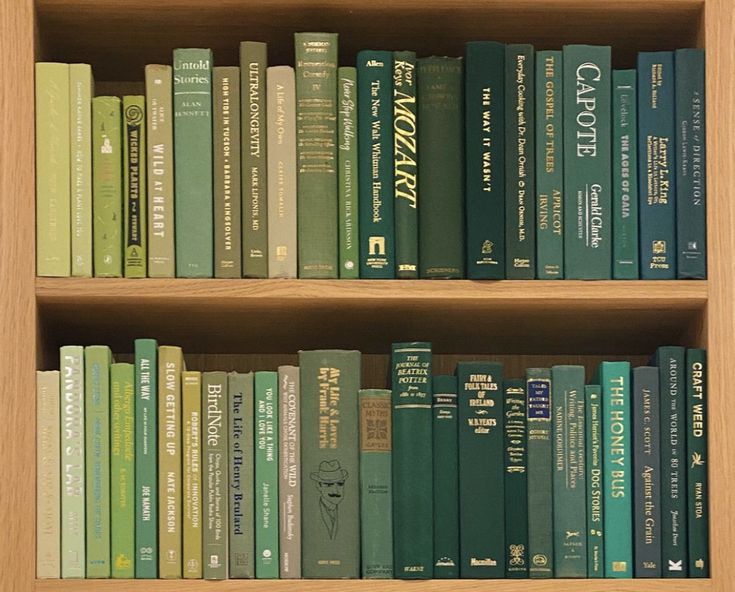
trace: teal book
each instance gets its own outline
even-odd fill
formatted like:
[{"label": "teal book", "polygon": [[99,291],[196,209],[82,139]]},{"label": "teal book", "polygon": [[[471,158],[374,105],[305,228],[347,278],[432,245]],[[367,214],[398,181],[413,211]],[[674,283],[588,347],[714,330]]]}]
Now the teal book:
[{"label": "teal book", "polygon": [[611,113],[611,50],[609,46],[568,45],[563,48],[564,170],[564,209],[565,215],[564,234],[565,279],[610,279],[612,275],[612,228]]},{"label": "teal book", "polygon": [[631,414],[631,371],[629,362],[601,362],[598,374],[602,391],[602,406],[604,515],[603,520],[605,578],[633,578],[633,566],[632,545],[633,537],[632,516],[633,512]]},{"label": "teal book", "polygon": [[434,539],[433,522],[432,400],[432,357],[431,344],[426,342],[408,342],[392,344],[393,447],[392,464],[394,577],[398,579],[431,579],[433,575],[433,543]]},{"label": "teal book", "polygon": [[395,202],[393,147],[393,53],[388,51],[362,50],[357,56],[358,130],[359,194],[368,198],[359,201],[360,251],[360,277],[370,279],[389,279],[395,277],[395,233],[394,224]]},{"label": "teal book", "polygon": [[465,49],[465,143],[466,255],[467,275],[469,279],[503,279],[505,275],[505,123],[504,116],[505,46],[500,43],[488,41],[466,42]]},{"label": "teal book", "polygon": [[640,244],[640,279],[675,279],[677,247],[676,240],[676,147],[674,107],[675,83],[674,56],[672,51],[656,52],[639,52],[637,65],[638,89],[639,204]]},{"label": "teal book", "polygon": [[277,404],[278,392],[278,372],[255,372],[254,390],[255,486],[255,510],[254,514],[255,546],[255,574],[257,578],[272,579],[279,577],[278,468],[278,408]]},{"label": "teal book", "polygon": [[602,409],[602,393],[600,385],[585,385],[586,441],[586,450],[587,520],[587,578],[604,578],[604,542],[603,517],[604,513],[603,488]]},{"label": "teal book", "polygon": [[434,522],[434,579],[459,578],[459,500],[457,379],[453,376],[437,375],[432,378],[433,404],[433,454]]},{"label": "teal book", "polygon": [[506,557],[505,572],[506,578],[527,578],[529,565],[528,556],[528,507],[527,484],[527,402],[524,380],[518,379],[506,379],[504,383],[504,461],[505,477],[504,482],[506,503],[505,508],[505,525]]},{"label": "teal book", "polygon": [[636,77],[636,70],[613,70],[613,89],[612,100],[613,122],[612,168],[613,180],[613,279],[639,279],[638,208],[638,163]]},{"label": "teal book", "polygon": [[338,190],[339,212],[339,279],[359,279],[359,214],[358,210],[359,198],[358,186],[359,182],[357,123],[357,72],[355,67],[339,67],[338,72],[338,147],[339,185]]},{"label": "teal book", "polygon": [[214,261],[213,222],[213,140],[212,117],[212,53],[210,49],[175,49],[173,55],[173,118],[175,158],[174,167],[175,189],[175,252],[177,277],[212,277]]},{"label": "teal book", "polygon": [[543,50],[536,54],[536,189],[536,278],[541,279],[564,279],[564,238],[563,183],[564,179],[563,166],[564,159],[563,144],[563,99],[562,52],[557,50]]}]

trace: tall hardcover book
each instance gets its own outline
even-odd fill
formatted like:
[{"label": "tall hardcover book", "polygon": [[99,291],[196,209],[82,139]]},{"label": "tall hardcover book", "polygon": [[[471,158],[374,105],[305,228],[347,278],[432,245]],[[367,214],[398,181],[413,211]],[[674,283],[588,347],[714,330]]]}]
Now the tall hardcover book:
[{"label": "tall hardcover book", "polygon": [[38,276],[70,276],[72,267],[71,260],[71,193],[70,186],[71,176],[70,161],[70,85],[69,64],[40,62],[35,65],[35,100],[36,194],[36,272]]},{"label": "tall hardcover book", "polygon": [[353,67],[339,67],[338,74],[338,203],[339,226],[338,230],[339,244],[339,279],[357,279],[359,275],[359,179],[357,136],[357,70]]},{"label": "tall hardcover book", "polygon": [[37,469],[36,508],[36,579],[60,579],[61,536],[60,532],[61,516],[60,502],[61,496],[61,485],[60,412],[61,408],[60,391],[60,371],[36,371],[36,465]]},{"label": "tall hardcover book", "polygon": [[298,246],[299,278],[338,278],[338,244],[337,111],[337,84],[338,42],[336,33],[295,33],[297,170],[298,202]]},{"label": "tall hardcover book", "polygon": [[257,578],[279,578],[279,533],[278,510],[278,377],[276,372],[255,372],[254,383],[255,480],[255,520],[254,524],[255,534],[255,572]]},{"label": "tall hardcover book", "polygon": [[197,371],[186,371],[181,374],[182,406],[182,551],[183,578],[200,579],[203,575],[203,555],[202,516],[203,510],[202,443],[203,425],[202,402],[202,374]]},{"label": "tall hardcover book", "polygon": [[505,499],[513,501],[505,504],[505,530],[506,552],[505,574],[507,578],[528,578],[528,532],[527,477],[527,401],[524,381],[520,379],[506,379],[504,383],[504,416],[503,420],[504,440],[504,479]]},{"label": "tall hardcover book", "polygon": [[281,579],[293,579],[301,577],[301,463],[300,381],[299,368],[294,366],[280,366],[278,370],[279,440],[279,529],[280,575]]},{"label": "tall hardcover book", "polygon": [[[460,511],[460,574],[462,578],[498,578],[505,576],[505,497],[504,493],[503,374],[502,364],[495,362],[459,362],[457,366],[458,398],[459,501]],[[483,506],[484,512],[477,512],[478,506]]]},{"label": "tall hardcover book", "polygon": [[361,381],[361,357],[358,351],[331,350],[299,351],[301,400],[302,516],[302,576],[306,578],[358,578],[360,571],[359,491],[358,392]]},{"label": "tall hardcover book", "polygon": [[123,97],[123,142],[124,250],[124,277],[142,278],[147,276],[147,205],[146,184],[147,180],[146,161],[146,138],[145,97],[141,95],[129,95]]},{"label": "tall hardcover book", "polygon": [[376,389],[359,390],[360,487],[361,576],[365,579],[393,578],[393,541],[391,456],[392,452],[392,395],[390,390]]},{"label": "tall hardcover book", "polygon": [[394,160],[394,126],[393,55],[390,51],[362,50],[357,56],[358,127],[359,193],[370,198],[359,200],[360,277],[370,279],[390,279],[396,276],[394,215],[395,211]]},{"label": "tall hardcover book", "polygon": [[604,534],[603,524],[604,508],[602,425],[602,393],[600,385],[585,385],[586,442],[585,440],[587,495],[587,578],[604,578]]},{"label": "tall hardcover book", "polygon": [[175,156],[174,167],[175,189],[175,255],[177,277],[213,277],[213,149],[212,126],[212,51],[208,49],[175,49],[173,53],[173,123]]}]

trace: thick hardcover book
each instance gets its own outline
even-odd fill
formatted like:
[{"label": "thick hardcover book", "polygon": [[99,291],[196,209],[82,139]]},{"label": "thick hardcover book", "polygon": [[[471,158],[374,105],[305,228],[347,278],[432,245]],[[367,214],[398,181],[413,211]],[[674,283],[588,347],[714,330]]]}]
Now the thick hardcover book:
[{"label": "thick hardcover book", "polygon": [[272,278],[294,278],[298,277],[297,252],[297,210],[295,92],[294,68],[288,66],[274,66],[267,69],[267,140],[268,150],[267,167],[268,191],[268,276]]},{"label": "thick hardcover book", "polygon": [[84,348],[80,346],[62,346],[60,350],[61,402],[61,485],[61,578],[85,578],[85,556],[85,431]]},{"label": "thick hardcover book", "polygon": [[[459,362],[457,366],[459,427],[458,432],[459,465],[460,545],[460,574],[462,578],[497,578],[505,576],[505,497],[504,493],[503,374],[502,364],[495,362]],[[482,512],[476,511],[480,505],[484,508]]]},{"label": "thick hardcover book", "polygon": [[459,522],[458,428],[457,378],[453,376],[439,375],[432,378],[433,404],[433,424],[432,429],[433,447],[434,529],[434,579],[459,578],[460,555]]},{"label": "thick hardcover book", "polygon": [[417,151],[416,54],[412,51],[393,52],[393,152],[395,215],[395,257],[396,277],[400,279],[418,279],[418,222]]},{"label": "thick hardcover book", "polygon": [[228,419],[230,428],[229,443],[230,514],[229,519],[229,578],[255,578],[254,502],[254,391],[253,372],[241,373],[231,372],[228,376],[228,392],[229,400]]},{"label": "thick hardcover book", "polygon": [[391,453],[392,455],[392,395],[390,390],[376,389],[359,390],[360,483],[361,576],[365,579],[393,578],[393,543]]},{"label": "thick hardcover book", "polygon": [[680,49],[675,51],[675,114],[676,136],[676,185],[677,191],[676,206],[677,228],[677,277],[681,279],[706,279],[706,143],[705,120],[705,58],[703,49]]},{"label": "thick hardcover book", "polygon": [[172,96],[172,66],[153,64],[145,66],[147,131],[148,209],[148,277],[175,277],[174,219],[174,198]]},{"label": "thick hardcover book", "polygon": [[255,570],[257,578],[279,578],[278,466],[278,372],[255,372],[254,385],[254,410],[255,466],[254,474],[255,490],[255,517],[254,527],[255,531],[256,559]]},{"label": "thick hardcover book", "polygon": [[184,371],[181,376],[182,402],[182,530],[182,552],[183,578],[199,579],[203,576],[202,522],[203,496],[202,457],[202,374],[197,371]]},{"label": "thick hardcover book", "polygon": [[676,145],[674,109],[674,60],[672,51],[656,52],[639,52],[637,66],[638,86],[639,205],[640,243],[640,275],[642,279],[675,279],[677,247],[676,238],[676,170],[675,161]]},{"label": "thick hardcover book", "polygon": [[535,170],[534,155],[535,117],[534,102],[535,97],[534,84],[534,47],[527,44],[508,44],[505,50],[505,125],[506,135],[505,184],[506,278],[511,279],[535,279]]},{"label": "thick hardcover book", "polygon": [[147,180],[146,163],[146,138],[145,97],[141,95],[123,96],[123,145],[124,247],[124,277],[142,278],[147,276],[147,208],[146,185]]},{"label": "thick hardcover book", "polygon": [[585,385],[586,445],[587,513],[587,578],[604,578],[604,551],[603,518],[604,513],[603,464],[602,431],[602,393],[600,385]]},{"label": "thick hardcover book", "polygon": [[71,197],[70,182],[71,178],[70,157],[70,81],[68,64],[40,62],[35,65],[36,161],[36,204],[37,276],[71,276]]},{"label": "thick hardcover book", "polygon": [[36,392],[36,465],[37,469],[36,508],[36,579],[60,579],[60,547],[61,537],[60,533],[61,515],[60,505],[61,487],[60,411],[61,407],[60,392],[60,371],[37,371]]},{"label": "thick hardcover book", "polygon": [[361,381],[361,357],[358,351],[328,350],[299,352],[301,399],[301,449],[303,485],[302,490],[302,575],[306,578],[358,578],[360,573],[359,491],[358,392]]},{"label": "thick hardcover book", "polygon": [[504,484],[506,500],[513,500],[505,505],[505,530],[506,552],[505,574],[507,578],[528,578],[528,532],[527,477],[527,401],[524,381],[520,379],[506,379],[504,383],[504,465],[505,475]]},{"label": "thick hardcover book", "polygon": [[111,574],[111,563],[110,510],[111,506],[110,449],[110,428],[111,424],[110,405],[110,366],[112,359],[110,348],[106,346],[86,346],[84,366],[85,372],[85,419],[86,517],[86,578],[109,578]]},{"label": "thick hardcover book", "polygon": [[214,218],[214,275],[218,278],[242,278],[241,206],[240,77],[240,67],[213,67],[213,149],[214,183],[213,196]]},{"label": "thick hardcover book", "polygon": [[338,177],[339,253],[339,279],[357,279],[359,275],[359,231],[358,192],[359,176],[357,138],[357,70],[353,67],[339,67],[338,72],[338,159],[339,173]]},{"label": "thick hardcover book", "polygon": [[94,276],[99,277],[121,277],[123,273],[122,257],[123,249],[123,227],[122,220],[123,210],[121,104],[119,97],[107,96],[99,96],[92,99],[92,121],[93,131],[92,138],[93,160],[93,260]]},{"label": "thick hardcover book", "polygon": [[173,53],[173,121],[175,152],[174,170],[175,184],[175,229],[176,277],[213,277],[213,167],[212,108],[212,51],[208,49],[176,49]]},{"label": "thick hardcover book", "polygon": [[553,578],[553,551],[552,454],[551,371],[547,368],[529,368],[526,372],[527,418],[528,508],[528,540],[529,578]]},{"label": "thick hardcover book", "polygon": [[562,52],[557,50],[537,51],[536,60],[536,164],[536,277],[540,279],[564,279],[563,186],[563,100]]},{"label": "thick hardcover book", "polygon": [[338,199],[337,150],[337,72],[338,36],[334,33],[295,33],[297,166],[298,204],[298,246],[299,278],[338,278]]},{"label": "thick hardcover book", "polygon": [[426,342],[393,343],[391,364],[392,368],[393,439],[392,473],[393,501],[393,539],[394,577],[398,579],[429,579],[433,577],[433,477],[432,444],[432,363],[431,344]]},{"label": "thick hardcover book", "polygon": [[279,436],[279,529],[280,575],[281,579],[293,579],[301,577],[301,464],[300,381],[299,368],[294,366],[280,366],[278,370]]},{"label": "thick hardcover book", "polygon": [[358,153],[360,174],[359,179],[359,194],[371,197],[359,201],[360,233],[360,277],[370,279],[394,278],[396,274],[395,255],[394,201],[395,197],[394,177],[393,54],[389,51],[362,50],[356,57],[358,85]]}]

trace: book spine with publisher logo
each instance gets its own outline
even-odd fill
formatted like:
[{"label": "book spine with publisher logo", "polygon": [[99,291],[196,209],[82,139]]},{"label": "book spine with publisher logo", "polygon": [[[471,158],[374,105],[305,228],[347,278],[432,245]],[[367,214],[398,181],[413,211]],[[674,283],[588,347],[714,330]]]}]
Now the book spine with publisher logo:
[{"label": "book spine with publisher logo", "polygon": [[141,278],[147,276],[147,179],[145,97],[141,95],[123,96],[123,145],[124,247],[125,251],[124,272],[125,277]]},{"label": "book spine with publisher logo", "polygon": [[506,379],[504,383],[504,477],[505,499],[514,501],[505,505],[506,564],[505,571],[506,578],[528,578],[528,526],[527,483],[527,430],[526,413],[527,401],[524,381],[519,379]]},{"label": "book spine with publisher logo", "polygon": [[256,547],[255,562],[256,577],[260,579],[275,579],[279,577],[278,475],[278,377],[276,372],[261,371],[255,373],[254,383],[255,491],[255,543]]},{"label": "book spine with publisher logo", "polygon": [[202,519],[203,497],[202,462],[202,377],[199,371],[186,371],[181,374],[182,406],[182,553],[183,575],[185,579],[202,579]]},{"label": "book spine with publisher logo", "polygon": [[587,512],[587,578],[604,578],[604,546],[603,523],[604,509],[602,427],[602,410],[601,389],[600,385],[585,385],[586,445]]},{"label": "book spine with publisher logo", "polygon": [[709,541],[709,503],[708,468],[709,460],[707,440],[709,418],[708,407],[707,360],[705,349],[688,349],[687,354],[687,428],[687,445],[688,519],[688,541],[689,575],[693,578],[707,578],[710,574]]},{"label": "book spine with publisher logo", "polygon": [[301,578],[301,462],[300,381],[299,368],[295,366],[279,366],[278,371],[279,391],[278,395],[279,413],[279,526],[280,576],[283,580]]}]

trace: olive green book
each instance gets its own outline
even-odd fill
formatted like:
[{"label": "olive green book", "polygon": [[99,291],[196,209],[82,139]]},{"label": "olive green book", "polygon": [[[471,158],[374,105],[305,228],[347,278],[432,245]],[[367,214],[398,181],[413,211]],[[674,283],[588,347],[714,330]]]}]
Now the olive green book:
[{"label": "olive green book", "polygon": [[197,371],[186,371],[181,374],[182,404],[182,516],[183,523],[182,544],[182,552],[183,578],[201,579],[203,574],[202,533],[203,482],[202,475],[202,373]]},{"label": "olive green book", "polygon": [[339,180],[338,193],[339,219],[339,279],[359,279],[359,218],[358,213],[359,209],[357,127],[357,72],[355,67],[339,67],[338,72],[338,152]]},{"label": "olive green book", "polygon": [[147,196],[146,147],[145,97],[141,95],[123,96],[123,140],[124,238],[125,259],[124,264],[124,276],[130,278],[141,278],[147,276]]},{"label": "olive green book", "polygon": [[255,574],[257,579],[277,579],[279,575],[279,567],[278,470],[278,372],[261,371],[255,373],[254,390],[255,484],[255,519],[254,523],[255,539]]},{"label": "olive green book", "polygon": [[284,365],[278,367],[279,392],[278,396],[279,414],[279,526],[280,578],[285,579],[301,579],[301,473],[300,442],[301,438],[300,405],[300,372],[297,366]]}]

